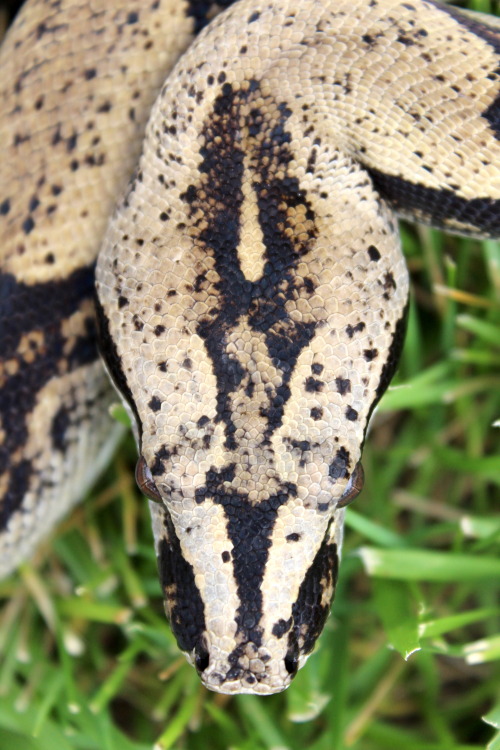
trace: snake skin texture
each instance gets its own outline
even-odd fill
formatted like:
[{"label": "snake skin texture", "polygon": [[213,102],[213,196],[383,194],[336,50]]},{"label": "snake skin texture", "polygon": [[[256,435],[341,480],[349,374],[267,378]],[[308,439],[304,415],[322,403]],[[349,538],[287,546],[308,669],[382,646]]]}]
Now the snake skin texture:
[{"label": "snake skin texture", "polygon": [[362,488],[361,453],[370,416],[394,374],[403,340],[409,280],[399,241],[397,214],[462,234],[500,237],[500,33],[494,20],[482,22],[431,0],[240,0],[216,17],[222,3],[164,0],[142,4],[28,1],[2,47],[0,135],[8,146],[0,177],[1,277],[0,574],[13,569],[92,481],[120,437],[108,424],[106,409],[111,397],[96,351],[93,282],[96,259],[97,321],[105,364],[131,415],[140,454],[137,470],[138,483],[149,498],[166,612],[178,642],[208,688],[225,693],[271,694],[285,689],[310,654],[328,616],[336,584],[345,506]]}]

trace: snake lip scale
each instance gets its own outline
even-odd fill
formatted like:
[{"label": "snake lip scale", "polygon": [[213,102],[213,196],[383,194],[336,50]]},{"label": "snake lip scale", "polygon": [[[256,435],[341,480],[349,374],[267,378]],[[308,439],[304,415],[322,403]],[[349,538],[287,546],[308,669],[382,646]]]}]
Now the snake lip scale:
[{"label": "snake lip scale", "polygon": [[[1,48],[0,285],[0,575],[6,575],[26,557],[91,484],[116,447],[122,431],[107,418],[114,395],[107,372],[129,410],[138,446],[137,483],[149,499],[165,610],[178,643],[208,688],[225,693],[273,694],[286,688],[312,651],[327,618],[336,585],[345,509],[363,487],[362,448],[371,414],[394,374],[404,337],[409,278],[399,243],[397,216],[477,237],[500,237],[500,33],[497,19],[461,13],[434,0],[181,0],[133,1],[27,0]],[[97,352],[97,328],[104,367]]]}]

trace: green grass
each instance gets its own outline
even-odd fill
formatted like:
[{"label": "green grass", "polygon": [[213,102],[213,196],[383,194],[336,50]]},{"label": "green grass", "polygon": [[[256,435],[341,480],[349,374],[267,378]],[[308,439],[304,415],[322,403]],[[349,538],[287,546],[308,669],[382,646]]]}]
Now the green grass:
[{"label": "green grass", "polygon": [[[499,600],[500,486],[500,243],[448,238],[426,228],[402,228],[413,288],[409,330],[397,379],[381,403],[364,452],[366,488],[347,514],[345,547],[338,590],[332,614],[317,649],[288,691],[266,699],[250,696],[229,697],[208,693],[180,654],[163,615],[147,507],[134,485],[135,450],[129,439],[89,499],[77,509],[29,564],[0,585],[0,750],[145,750],[151,747],[208,750],[348,750],[471,750],[500,748],[500,604]],[[492,4],[482,3],[479,9],[492,11]]]}]

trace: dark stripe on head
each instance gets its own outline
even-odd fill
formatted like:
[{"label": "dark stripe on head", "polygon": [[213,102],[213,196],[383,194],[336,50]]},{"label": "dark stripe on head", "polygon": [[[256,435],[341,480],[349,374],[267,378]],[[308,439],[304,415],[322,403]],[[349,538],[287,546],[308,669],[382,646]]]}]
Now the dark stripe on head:
[{"label": "dark stripe on head", "polygon": [[245,495],[228,492],[223,482],[230,482],[234,476],[234,464],[218,472],[214,469],[207,473],[206,486],[197,492],[197,500],[200,504],[208,497],[224,508],[228,536],[233,546],[231,554],[240,605],[236,614],[237,633],[241,639],[241,644],[228,659],[233,665],[231,674],[226,679],[236,679],[240,669],[238,662],[246,643],[251,643],[258,647],[262,644],[262,628],[259,624],[263,614],[262,599],[262,585],[271,544],[271,537],[277,517],[278,509],[296,495],[296,487],[292,485],[284,486],[282,492],[260,502],[256,505],[252,505]]},{"label": "dark stripe on head", "polygon": [[500,236],[500,201],[489,198],[464,199],[450,189],[439,189],[427,187],[396,176],[388,175],[370,168],[370,173],[376,188],[395,210],[406,214],[416,212],[419,219],[432,225],[449,231],[453,230],[453,222],[457,222],[461,233],[466,233],[460,225],[475,227],[479,233],[495,237]]},{"label": "dark stripe on head", "polygon": [[165,600],[168,605],[167,615],[170,621],[173,633],[181,650],[188,652],[201,647],[203,642],[203,635],[206,629],[203,601],[195,582],[193,567],[183,556],[180,544],[169,513],[165,508],[163,514],[163,527],[166,535],[158,544],[158,569]]},{"label": "dark stripe on head", "polygon": [[[235,449],[230,398],[244,380],[245,372],[237,358],[226,352],[226,336],[244,316],[249,328],[264,335],[270,359],[281,374],[282,382],[261,415],[268,419],[268,435],[281,424],[284,406],[290,396],[289,381],[299,354],[313,337],[316,323],[297,323],[288,314],[286,305],[301,294],[314,295],[313,285],[305,289],[304,280],[296,277],[295,270],[300,258],[310,250],[315,237],[314,214],[296,178],[286,173],[292,156],[286,122],[291,113],[284,105],[269,100],[269,111],[276,113],[274,122],[265,122],[265,108],[252,108],[248,104],[259,96],[258,82],[250,81],[246,90],[233,91],[231,84],[224,84],[221,93],[215,101],[213,113],[203,130],[205,146],[201,150],[201,185],[190,185],[182,196],[188,205],[190,216],[201,215],[209,226],[200,231],[196,240],[205,255],[213,256],[218,278],[214,288],[221,303],[200,320],[197,331],[204,340],[217,380],[217,420],[225,423],[226,447]],[[242,131],[248,132],[246,145],[252,182],[251,187],[255,192],[265,249],[263,275],[256,281],[248,281],[242,272],[238,251],[243,198],[242,183],[244,176],[244,145],[240,138]],[[306,241],[293,235],[295,215],[309,225],[309,235]],[[206,274],[200,274],[199,289],[206,287]]]},{"label": "dark stripe on head", "polygon": [[292,624],[288,637],[287,670],[293,674],[297,669],[297,661],[299,654],[307,654],[311,652],[319,635],[322,631],[328,616],[335,591],[338,574],[338,556],[336,544],[328,541],[329,531],[326,536],[313,561],[300,587],[297,599],[292,607]]}]

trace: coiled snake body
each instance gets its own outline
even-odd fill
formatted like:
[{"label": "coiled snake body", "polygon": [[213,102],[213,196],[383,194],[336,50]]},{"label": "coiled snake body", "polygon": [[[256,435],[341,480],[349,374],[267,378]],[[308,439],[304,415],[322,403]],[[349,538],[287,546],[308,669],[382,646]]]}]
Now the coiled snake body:
[{"label": "coiled snake body", "polygon": [[[34,0],[28,2],[5,40],[0,59],[2,160],[0,182],[1,288],[0,571],[5,574],[23,559],[66,509],[82,495],[117,443],[119,429],[110,427],[105,408],[113,398],[96,351],[93,282],[97,250],[97,315],[106,366],[132,414],[141,456],[137,471],[139,485],[149,495],[165,606],[176,638],[209,688],[222,692],[274,693],[285,688],[310,653],[327,617],[335,586],[345,506],[362,486],[361,450],[370,414],[394,373],[403,337],[408,283],[394,212],[457,232],[492,237],[500,235],[500,35],[495,21],[483,23],[429,0],[241,0],[213,20],[164,79],[193,36],[220,8],[208,0],[177,0],[93,2]],[[107,220],[141,153],[140,161],[106,232]]]}]

